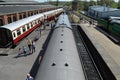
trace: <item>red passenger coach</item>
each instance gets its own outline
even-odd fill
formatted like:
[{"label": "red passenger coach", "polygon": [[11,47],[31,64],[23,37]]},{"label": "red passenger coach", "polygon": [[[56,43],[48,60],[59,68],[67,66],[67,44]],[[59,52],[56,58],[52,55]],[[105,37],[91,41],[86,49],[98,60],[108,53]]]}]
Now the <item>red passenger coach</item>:
[{"label": "red passenger coach", "polygon": [[58,9],[55,11],[51,11],[44,13],[44,16],[46,21],[50,21],[54,19],[56,16],[57,18],[59,14],[60,15],[63,10],[64,9]]},{"label": "red passenger coach", "polygon": [[24,37],[30,33],[31,32],[38,27],[39,27],[40,23],[40,21],[43,21],[44,19],[43,15],[41,14],[37,14],[39,15],[34,15],[34,16],[23,19],[12,23],[7,25],[3,26],[0,27],[0,46],[2,47],[6,47],[10,45],[14,45]]},{"label": "red passenger coach", "polygon": [[[32,32],[32,31],[38,27],[43,23],[44,23],[44,21],[45,19],[50,20],[48,19],[52,20],[53,19],[52,17],[57,14],[55,14],[57,10],[59,10],[59,12],[60,14],[63,9],[59,9],[55,10],[54,10],[46,12],[39,14],[26,18],[23,19],[6,25],[0,27],[0,47],[8,47],[10,45],[15,45],[22,39],[27,35]],[[46,18],[45,17],[45,16],[50,16]]]}]

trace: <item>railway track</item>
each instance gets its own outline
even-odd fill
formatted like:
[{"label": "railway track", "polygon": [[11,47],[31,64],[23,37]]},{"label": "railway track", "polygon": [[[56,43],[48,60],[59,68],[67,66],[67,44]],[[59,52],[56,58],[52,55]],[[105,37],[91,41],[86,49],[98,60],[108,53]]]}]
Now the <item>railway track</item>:
[{"label": "railway track", "polygon": [[79,56],[82,62],[81,62],[83,67],[84,75],[85,73],[86,80],[103,80],[100,74],[100,73],[97,68],[92,57],[91,56],[89,51],[86,46],[85,42],[84,42],[80,33],[78,29],[77,30],[77,26],[74,26],[73,28],[73,32],[74,34],[77,47],[78,48]]}]

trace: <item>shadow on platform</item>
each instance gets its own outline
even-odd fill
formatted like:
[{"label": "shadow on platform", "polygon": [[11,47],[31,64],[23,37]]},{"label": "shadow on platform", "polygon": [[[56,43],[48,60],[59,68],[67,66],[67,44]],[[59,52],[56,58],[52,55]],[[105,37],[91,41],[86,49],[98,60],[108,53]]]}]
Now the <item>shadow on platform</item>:
[{"label": "shadow on platform", "polygon": [[27,57],[25,56],[32,55],[34,53],[30,53],[28,50],[26,54],[23,53],[19,54],[18,55],[13,57],[14,58]]}]

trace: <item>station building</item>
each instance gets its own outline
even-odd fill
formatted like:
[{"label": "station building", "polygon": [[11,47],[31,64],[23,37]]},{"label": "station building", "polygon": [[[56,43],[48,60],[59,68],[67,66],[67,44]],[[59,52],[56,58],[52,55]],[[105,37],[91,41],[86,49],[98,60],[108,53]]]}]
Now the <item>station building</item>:
[{"label": "station building", "polygon": [[51,5],[45,5],[38,3],[30,3],[32,2],[29,3],[25,2],[27,3],[16,2],[18,3],[14,2],[14,3],[7,2],[3,3],[0,3],[1,4],[0,7],[0,26],[2,26],[16,21],[27,17],[35,15],[39,13],[45,12],[51,10],[57,9],[58,7]]},{"label": "station building", "polygon": [[104,6],[90,6],[88,10],[88,15],[95,18],[107,18],[111,16],[120,17],[120,9],[112,8]]}]

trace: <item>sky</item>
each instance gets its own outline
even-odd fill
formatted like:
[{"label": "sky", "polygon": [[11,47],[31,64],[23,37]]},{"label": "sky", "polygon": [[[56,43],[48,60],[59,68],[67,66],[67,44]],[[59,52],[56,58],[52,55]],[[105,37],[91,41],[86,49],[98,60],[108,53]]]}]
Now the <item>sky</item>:
[{"label": "sky", "polygon": [[[41,2],[52,1],[57,1],[55,0],[35,0]],[[73,1],[71,0],[58,0],[61,1]],[[118,2],[118,0],[114,0],[117,2]],[[90,0],[86,0],[88,1]],[[97,0],[93,0],[95,1]]]}]

